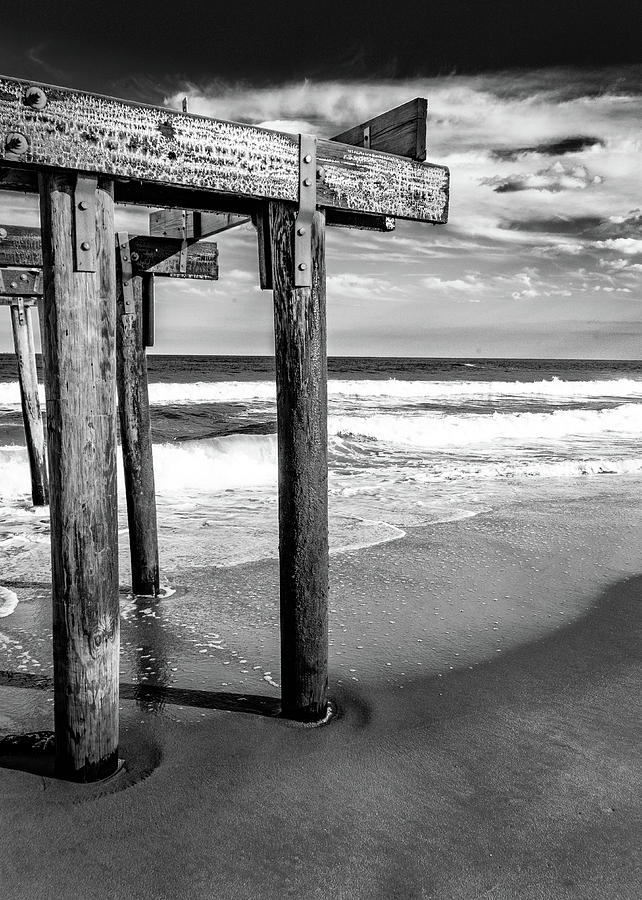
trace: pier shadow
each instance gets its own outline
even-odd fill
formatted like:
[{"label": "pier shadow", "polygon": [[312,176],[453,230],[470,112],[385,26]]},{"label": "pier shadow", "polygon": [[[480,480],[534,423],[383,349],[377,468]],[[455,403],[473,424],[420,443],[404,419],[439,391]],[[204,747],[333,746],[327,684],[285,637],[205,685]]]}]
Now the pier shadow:
[{"label": "pier shadow", "polygon": [[[279,717],[281,713],[281,699],[261,695],[214,692],[147,684],[135,684],[124,682],[120,684],[120,698],[137,702],[152,712],[161,712],[165,705],[237,712],[273,718]],[[0,740],[0,768],[11,769],[54,779],[54,756],[55,750],[54,733],[50,731],[39,731],[5,735]],[[0,686],[32,690],[53,691],[53,678],[14,671],[0,671]]]}]

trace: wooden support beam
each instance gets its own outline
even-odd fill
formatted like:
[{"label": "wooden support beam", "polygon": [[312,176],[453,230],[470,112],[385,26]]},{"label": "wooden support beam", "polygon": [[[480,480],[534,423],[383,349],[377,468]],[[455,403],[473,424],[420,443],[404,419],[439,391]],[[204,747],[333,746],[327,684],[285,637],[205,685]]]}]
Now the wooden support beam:
[{"label": "wooden support beam", "polygon": [[153,279],[150,275],[134,276],[131,267],[131,252],[125,235],[119,235],[119,251],[116,256],[117,264],[117,311],[116,328],[118,404],[127,507],[132,580],[132,589],[135,594],[156,596],[159,591],[159,567],[155,489],[146,359],[143,341],[143,279]]},{"label": "wooden support beam", "polygon": [[[147,272],[166,277],[212,280],[218,280],[218,249],[216,244],[211,242],[194,243],[187,247],[185,258],[181,254],[182,241],[178,238],[152,237],[141,235],[130,237],[134,273],[139,275]],[[1,267],[21,267],[40,268],[42,264],[42,253],[40,229],[33,227],[0,225],[0,293],[24,296],[42,294],[41,273]]]},{"label": "wooden support beam", "polygon": [[[332,140],[395,154],[419,161],[426,159],[427,102],[424,98],[417,98],[347,130],[336,136]],[[382,231],[391,231],[395,229],[395,219],[387,216],[371,217],[358,216],[341,210],[328,210],[327,224],[343,227]]]},{"label": "wooden support beam", "polygon": [[[215,209],[235,213],[234,198],[269,199],[297,202],[298,196],[298,141],[296,136],[236,123],[226,122],[74,91],[0,77],[0,159],[7,168],[63,168],[127,179],[134,195],[137,184],[148,185],[142,194],[150,205],[205,209],[208,205],[180,202],[180,189],[190,188],[232,198],[232,205],[220,204]],[[361,147],[323,140],[318,142],[317,161],[320,172],[317,188],[318,206],[438,223],[447,221],[448,175],[447,167],[415,161]],[[30,100],[36,92],[40,100],[36,105]],[[174,194],[170,203],[160,197]]]},{"label": "wooden support beam", "polygon": [[427,112],[427,99],[417,98],[346,130],[331,139],[343,143],[363,146],[420,161],[426,160]]},{"label": "wooden support beam", "polygon": [[151,273],[155,275],[186,279],[217,280],[219,272],[218,265],[218,249],[215,243],[205,241],[189,244],[182,255],[182,240],[174,238],[151,237],[140,235],[129,238],[133,256],[132,261],[135,274]]},{"label": "wooden support beam", "polygon": [[269,209],[273,265],[279,483],[279,529],[281,632],[281,686],[283,715],[300,721],[320,721],[327,712],[328,599],[327,429],[327,370],[326,355],[324,214],[320,211],[315,211],[312,226],[312,287],[294,287],[294,234],[296,206],[284,203],[271,203]]},{"label": "wooden support beam", "polygon": [[17,361],[22,410],[31,478],[32,499],[34,506],[48,505],[48,484],[45,457],[45,443],[39,396],[34,337],[32,323],[32,308],[20,298],[15,298],[11,304],[11,313],[14,345]]},{"label": "wooden support beam", "polygon": [[257,210],[254,219],[254,223],[257,233],[258,264],[259,274],[259,282],[261,290],[272,290],[273,286],[272,263],[272,254],[270,238],[269,209],[269,204],[261,204]]},{"label": "wooden support beam", "polygon": [[197,241],[238,226],[250,221],[250,217],[231,213],[223,213],[192,210],[162,209],[150,213],[150,225],[149,230],[151,236],[180,238],[190,241]]},{"label": "wooden support beam", "polygon": [[116,480],[115,360],[115,247],[113,221],[113,188],[110,180],[100,176],[95,193],[95,220],[96,272],[74,272],[74,207],[75,173],[43,173],[40,177],[40,199],[43,240],[44,308],[43,325],[52,550],[54,674],[56,769],[59,776],[78,781],[93,781],[114,773],[118,763],[119,608],[118,583],[118,534]]}]

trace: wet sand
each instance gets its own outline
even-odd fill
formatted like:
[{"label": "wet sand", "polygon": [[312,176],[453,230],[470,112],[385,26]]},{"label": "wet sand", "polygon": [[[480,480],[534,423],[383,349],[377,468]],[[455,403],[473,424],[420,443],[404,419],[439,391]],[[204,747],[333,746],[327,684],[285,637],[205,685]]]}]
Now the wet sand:
[{"label": "wet sand", "polygon": [[[604,479],[571,493],[551,488],[541,500],[530,490],[476,518],[410,531],[404,539],[332,557],[331,692],[340,713],[324,728],[296,727],[278,718],[278,630],[274,560],[220,570],[173,570],[177,594],[154,607],[123,604],[122,772],[104,785],[80,786],[0,767],[2,896],[8,900],[57,896],[121,898],[463,898],[629,898],[639,897],[641,820],[640,695],[640,493]],[[47,688],[46,589],[35,589],[0,626],[34,661],[1,684],[0,734],[51,728],[51,694]],[[30,676],[41,677],[42,689],[34,689]]]}]

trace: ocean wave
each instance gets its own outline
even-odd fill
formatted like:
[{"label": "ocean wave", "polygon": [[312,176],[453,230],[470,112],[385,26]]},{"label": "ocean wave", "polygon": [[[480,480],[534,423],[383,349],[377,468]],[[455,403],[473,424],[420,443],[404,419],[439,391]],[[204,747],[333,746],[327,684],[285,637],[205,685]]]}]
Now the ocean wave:
[{"label": "ocean wave", "polygon": [[330,418],[330,432],[340,437],[366,438],[384,443],[432,449],[440,447],[461,448],[506,442],[526,444],[590,436],[605,435],[628,437],[642,434],[642,404],[630,403],[607,409],[579,410],[557,410],[547,413],[504,413],[457,415],[424,412],[420,415],[373,414],[367,417],[353,416],[334,416]]},{"label": "ocean wave", "polygon": [[[328,394],[331,399],[371,399],[417,402],[441,399],[454,400],[458,398],[479,399],[522,397],[564,399],[601,398],[642,398],[642,381],[624,378],[608,380],[572,381],[553,378],[549,380],[523,382],[483,381],[463,381],[381,380],[347,380],[329,379]],[[276,393],[275,384],[271,381],[225,381],[218,382],[167,383],[151,382],[149,386],[150,404],[157,406],[174,404],[275,402]],[[20,406],[19,385],[15,382],[0,383],[0,406],[15,408]],[[40,398],[44,405],[44,389],[40,384]]]}]

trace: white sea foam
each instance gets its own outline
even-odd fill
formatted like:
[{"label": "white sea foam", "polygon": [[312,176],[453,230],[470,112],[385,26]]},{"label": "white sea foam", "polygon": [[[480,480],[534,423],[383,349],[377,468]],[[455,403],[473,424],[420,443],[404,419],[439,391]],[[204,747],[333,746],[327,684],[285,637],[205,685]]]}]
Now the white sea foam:
[{"label": "white sea foam", "polygon": [[13,613],[18,604],[18,598],[16,593],[5,587],[0,586],[0,617],[6,617]]},{"label": "white sea foam", "polygon": [[[642,398],[642,381],[624,378],[599,381],[567,381],[553,377],[549,380],[527,382],[471,381],[375,380],[345,380],[329,379],[328,394],[331,399],[352,398],[416,402],[446,399],[537,398],[567,400],[590,398]],[[152,405],[215,403],[235,402],[240,403],[275,401],[276,394],[274,381],[225,381],[220,382],[165,383],[155,382],[149,383],[149,395]],[[0,407],[16,408],[20,406],[19,385],[15,382],[0,383]],[[44,404],[44,389],[40,384],[40,400]]]},{"label": "white sea foam", "polygon": [[364,437],[391,444],[398,444],[424,448],[453,447],[464,448],[505,441],[524,443],[551,441],[574,437],[617,435],[625,436],[642,435],[642,404],[630,403],[607,409],[577,410],[557,410],[546,413],[524,412],[456,415],[422,411],[414,415],[378,414],[367,416],[335,416],[330,419],[330,431],[339,436]]},{"label": "white sea foam", "polygon": [[[463,381],[352,380],[328,380],[328,393],[330,398],[383,399],[418,402],[439,399],[475,398],[480,399],[516,397],[575,399],[605,397],[628,398],[642,397],[642,381],[624,378],[600,381],[568,381],[555,378],[534,382]],[[184,384],[150,383],[150,402],[156,405],[186,403],[274,401],[275,387],[273,382],[257,381],[253,382],[203,382]]]}]

